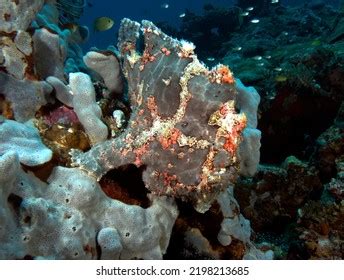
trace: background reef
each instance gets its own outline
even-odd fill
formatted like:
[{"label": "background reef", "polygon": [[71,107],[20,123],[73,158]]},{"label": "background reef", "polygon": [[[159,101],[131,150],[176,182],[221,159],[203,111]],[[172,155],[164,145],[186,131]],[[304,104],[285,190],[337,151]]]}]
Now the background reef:
[{"label": "background reef", "polygon": [[214,1],[196,4],[192,1],[182,4],[150,2],[155,9],[135,9],[142,14],[136,14],[123,7],[116,7],[118,17],[132,17],[121,20],[115,19],[114,29],[94,34],[90,21],[101,9],[101,4],[90,1],[47,0],[23,1],[0,0],[0,69],[0,259],[304,259],[344,259],[344,27],[343,12],[339,2],[308,1],[302,4],[276,1]]}]

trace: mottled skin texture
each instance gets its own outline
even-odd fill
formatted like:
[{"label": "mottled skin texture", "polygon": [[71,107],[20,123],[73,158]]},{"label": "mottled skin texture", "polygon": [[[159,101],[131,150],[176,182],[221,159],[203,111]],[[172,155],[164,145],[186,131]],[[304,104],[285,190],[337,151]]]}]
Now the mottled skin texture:
[{"label": "mottled skin texture", "polygon": [[244,114],[238,114],[235,108],[236,92],[232,74],[227,67],[222,65],[210,70],[198,61],[193,52],[193,44],[173,39],[164,34],[150,22],[142,21],[145,47],[141,55],[136,50],[136,41],[140,26],[135,22],[125,19],[121,24],[119,46],[123,59],[122,69],[128,84],[128,92],[132,108],[132,114],[126,131],[118,137],[99,144],[86,153],[72,152],[74,164],[99,179],[108,171],[122,165],[134,163],[137,167],[144,165],[143,180],[149,190],[157,195],[169,195],[190,201],[200,213],[206,211],[219,192],[236,179],[239,165],[236,155],[242,132],[246,125],[246,118]]}]

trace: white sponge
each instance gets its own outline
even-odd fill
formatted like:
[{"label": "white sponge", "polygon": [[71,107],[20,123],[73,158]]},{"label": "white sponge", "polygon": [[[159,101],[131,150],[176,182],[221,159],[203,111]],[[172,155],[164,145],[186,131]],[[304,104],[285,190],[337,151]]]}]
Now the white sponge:
[{"label": "white sponge", "polygon": [[69,78],[70,87],[73,93],[73,104],[74,110],[83,126],[84,126],[86,132],[89,137],[92,144],[96,144],[103,141],[107,139],[108,133],[108,129],[106,125],[102,122],[101,117],[102,116],[101,109],[96,102],[96,96],[94,87],[90,78],[87,74],[79,72],[75,73],[70,73]]}]

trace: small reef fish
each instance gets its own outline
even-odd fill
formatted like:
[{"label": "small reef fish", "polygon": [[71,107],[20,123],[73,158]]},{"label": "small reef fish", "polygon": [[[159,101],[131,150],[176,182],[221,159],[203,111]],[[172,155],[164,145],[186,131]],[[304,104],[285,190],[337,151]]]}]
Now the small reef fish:
[{"label": "small reef fish", "polygon": [[312,41],[311,45],[314,46],[320,46],[322,43],[323,42],[319,39],[314,39],[316,40]]},{"label": "small reef fish", "polygon": [[162,5],[161,3],[161,8],[167,9],[168,7],[169,9],[169,4],[167,3],[163,3]]},{"label": "small reef fish", "polygon": [[104,31],[108,30],[112,28],[114,24],[114,20],[108,17],[100,17],[96,19],[95,18],[94,25],[94,31]]},{"label": "small reef fish", "polygon": [[277,68],[272,69],[277,72],[281,72],[283,69],[280,67],[275,67]]},{"label": "small reef fish", "polygon": [[252,18],[251,23],[255,23],[254,24],[261,22],[260,21],[259,19],[253,19]]},{"label": "small reef fish", "polygon": [[248,11],[253,11],[254,9],[254,7],[249,7],[245,9]]},{"label": "small reef fish", "polygon": [[241,12],[241,16],[245,17],[249,15],[251,13],[247,12],[243,12],[242,14]]},{"label": "small reef fish", "polygon": [[208,57],[207,60],[210,61],[214,61],[216,59],[213,57]]},{"label": "small reef fish", "polygon": [[239,47],[233,47],[232,50],[234,51],[238,51],[242,50],[242,47],[238,46]]},{"label": "small reef fish", "polygon": [[259,55],[255,56],[254,55],[253,59],[258,61],[262,60],[262,56],[257,56]]},{"label": "small reef fish", "polygon": [[185,17],[185,15],[187,14],[183,13],[178,16],[181,18]]},{"label": "small reef fish", "polygon": [[283,75],[279,75],[275,77],[275,81],[278,82],[286,82],[288,80],[287,76]]},{"label": "small reef fish", "polygon": [[274,4],[279,3],[279,0],[271,0],[271,4]]}]

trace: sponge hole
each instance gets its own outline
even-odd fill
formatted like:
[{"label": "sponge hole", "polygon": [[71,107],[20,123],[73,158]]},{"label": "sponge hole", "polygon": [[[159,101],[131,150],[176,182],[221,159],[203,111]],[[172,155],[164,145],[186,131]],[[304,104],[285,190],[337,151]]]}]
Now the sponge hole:
[{"label": "sponge hole", "polygon": [[65,213],[64,216],[65,219],[69,219],[73,216],[71,214],[67,213]]},{"label": "sponge hole", "polygon": [[22,241],[25,243],[29,241],[30,240],[30,236],[26,235],[24,237],[23,235]]},{"label": "sponge hole", "polygon": [[31,222],[31,217],[29,216],[25,216],[23,220],[24,223],[26,224],[30,224]]}]

